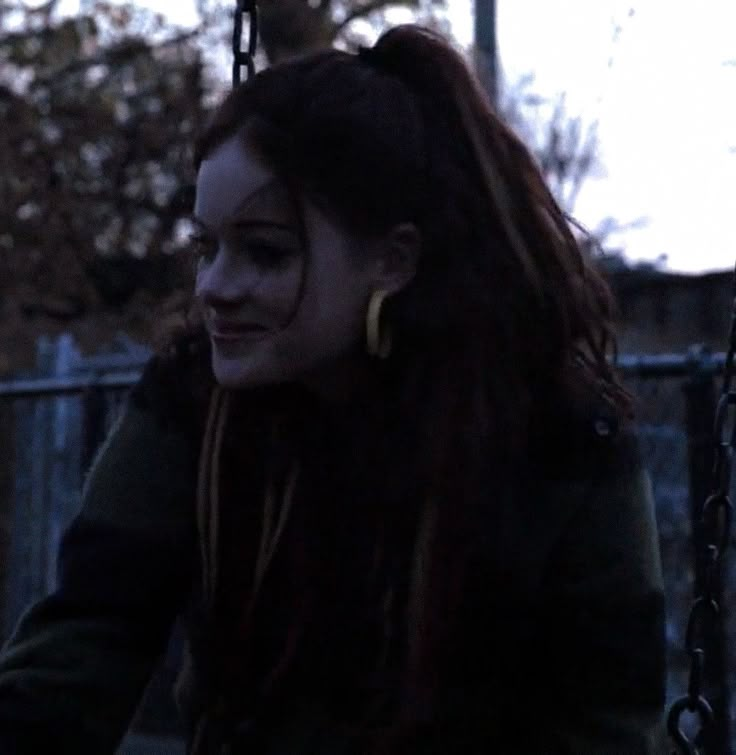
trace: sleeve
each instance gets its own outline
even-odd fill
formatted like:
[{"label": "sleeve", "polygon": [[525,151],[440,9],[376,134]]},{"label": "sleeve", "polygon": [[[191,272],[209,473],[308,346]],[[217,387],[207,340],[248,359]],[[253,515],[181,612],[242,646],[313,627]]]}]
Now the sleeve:
[{"label": "sleeve", "polygon": [[604,463],[597,464],[590,482],[577,491],[579,498],[553,551],[549,571],[551,586],[538,638],[539,659],[545,666],[544,694],[537,701],[544,720],[547,752],[593,755],[650,755],[667,752],[663,720],[665,685],[665,634],[663,584],[651,486],[633,434],[615,439]]},{"label": "sleeve", "polygon": [[[190,588],[195,535],[193,510],[197,453],[180,423],[165,420],[138,401],[131,400],[97,456],[84,485],[80,512],[64,535],[59,552],[57,590],[27,610],[0,655],[0,751],[6,755],[27,755],[45,752],[103,755],[114,751],[125,732],[157,660],[165,649],[174,619],[182,607]],[[132,395],[145,395],[138,385]]]}]

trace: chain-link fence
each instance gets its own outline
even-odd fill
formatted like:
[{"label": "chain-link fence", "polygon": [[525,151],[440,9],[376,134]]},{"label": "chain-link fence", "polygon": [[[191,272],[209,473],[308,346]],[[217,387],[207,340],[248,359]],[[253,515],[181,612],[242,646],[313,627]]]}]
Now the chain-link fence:
[{"label": "chain-link fence", "polygon": [[[688,354],[655,357],[625,356],[618,361],[627,385],[634,396],[642,450],[652,481],[663,566],[667,616],[668,673],[667,688],[668,707],[688,691],[690,659],[685,650],[685,635],[689,612],[693,601],[695,549],[692,536],[693,525],[709,492],[712,461],[714,413],[723,355],[713,355],[703,350],[693,349]],[[733,559],[726,558],[723,573],[723,597],[719,624],[707,640],[706,695],[715,709],[716,719],[710,748],[702,751],[726,755],[734,750],[733,733],[729,732],[729,721],[734,721],[734,691],[736,687],[736,674],[728,660],[728,649],[736,646],[736,622],[729,608],[736,602],[736,585]],[[695,733],[697,720],[685,721],[685,731],[691,738]]]},{"label": "chain-link fence", "polygon": [[[50,563],[61,527],[73,513],[83,475],[98,444],[103,440],[122,404],[127,389],[135,382],[140,371],[141,353],[134,359],[92,363],[93,368],[49,377],[48,370],[39,378],[26,378],[0,384],[0,407],[14,424],[15,443],[14,498],[9,510],[13,545],[5,554],[6,582],[5,627],[14,620],[20,607],[54,587]],[[662,357],[622,356],[618,364],[635,399],[643,454],[652,479],[660,537],[666,591],[668,658],[668,703],[688,690],[688,665],[684,635],[693,594],[693,564],[692,519],[694,506],[702,506],[708,485],[708,453],[712,448],[713,410],[722,356],[693,351],[689,354]],[[736,604],[735,559],[725,560],[723,610],[719,619],[723,632],[708,639],[710,658],[706,668],[706,691],[717,712],[719,741],[714,753],[727,755],[734,745],[728,741],[728,719],[733,720],[733,703],[736,675],[727,657],[728,647],[736,647],[736,623],[727,608]]]}]

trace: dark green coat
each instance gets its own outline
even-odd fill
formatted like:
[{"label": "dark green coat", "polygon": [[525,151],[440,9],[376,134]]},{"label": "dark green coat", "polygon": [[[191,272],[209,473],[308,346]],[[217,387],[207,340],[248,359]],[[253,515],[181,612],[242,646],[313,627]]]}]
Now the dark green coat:
[{"label": "dark green coat", "polygon": [[[664,696],[664,624],[662,582],[650,485],[631,430],[594,411],[565,425],[563,417],[554,441],[544,443],[539,461],[531,465],[504,520],[491,523],[497,550],[468,587],[466,631],[457,644],[456,680],[448,690],[446,715],[427,728],[425,739],[414,750],[425,753],[563,753],[632,755],[665,752],[662,724]],[[191,411],[176,376],[165,378],[151,365],[97,459],[83,489],[81,512],[65,536],[59,557],[59,589],[26,613],[0,657],[0,754],[17,755],[45,752],[102,755],[114,753],[166,643],[175,617],[192,601],[192,585],[197,583],[195,492],[202,418]],[[284,709],[283,719],[263,726],[241,752],[283,755],[356,753],[360,748],[348,744],[330,710],[305,688],[303,697]],[[183,687],[184,710],[196,717],[200,684],[195,673]]]}]

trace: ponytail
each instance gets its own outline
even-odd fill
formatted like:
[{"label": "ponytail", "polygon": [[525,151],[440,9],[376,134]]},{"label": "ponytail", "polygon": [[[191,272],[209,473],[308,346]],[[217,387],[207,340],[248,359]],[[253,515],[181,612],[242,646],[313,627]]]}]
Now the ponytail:
[{"label": "ponytail", "polygon": [[593,361],[598,371],[608,372],[606,357],[609,351],[615,354],[616,342],[610,323],[615,313],[615,306],[609,289],[573,234],[570,226],[581,227],[564,213],[550,191],[533,155],[511,129],[501,121],[480,81],[461,54],[451,47],[444,38],[431,30],[413,25],[401,25],[385,33],[372,48],[362,48],[359,55],[376,68],[397,77],[437,114],[441,112],[469,150],[472,166],[488,208],[490,222],[500,227],[507,251],[493,250],[492,254],[503,255],[516,274],[512,285],[520,292],[526,288],[530,295],[525,304],[527,317],[552,318],[560,327],[551,352],[564,353],[560,345],[578,342],[583,361]]}]

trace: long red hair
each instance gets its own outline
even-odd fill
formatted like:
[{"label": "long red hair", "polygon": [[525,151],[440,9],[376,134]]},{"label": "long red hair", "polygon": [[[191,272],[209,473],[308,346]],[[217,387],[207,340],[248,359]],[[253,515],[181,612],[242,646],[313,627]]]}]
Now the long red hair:
[{"label": "long red hair", "polygon": [[[422,231],[423,249],[416,279],[386,306],[396,344],[372,400],[390,410],[393,432],[382,436],[388,447],[375,474],[391,486],[407,476],[416,483],[422,503],[413,515],[410,573],[404,607],[408,626],[408,653],[403,671],[400,731],[431,717],[442,680],[443,656],[478,531],[496,516],[501,498],[497,493],[532,452],[537,423],[562,406],[583,405],[586,395],[605,394],[614,413],[623,416],[630,412],[630,401],[607,361],[615,352],[612,298],[608,287],[570,230],[570,224],[549,191],[528,149],[494,112],[482,88],[462,57],[441,37],[417,26],[402,26],[385,33],[374,47],[357,55],[331,49],[267,69],[234,90],[217,109],[196,147],[197,164],[224,140],[248,127],[249,140],[289,185],[331,211],[350,231],[369,236],[381,235],[395,223],[411,221]],[[210,478],[224,419],[213,415],[201,473]],[[320,565],[293,559],[293,566],[302,576]],[[353,417],[355,435],[370,431],[360,417]],[[273,670],[277,677],[288,666],[283,657]],[[203,507],[212,498],[203,488]]]}]

